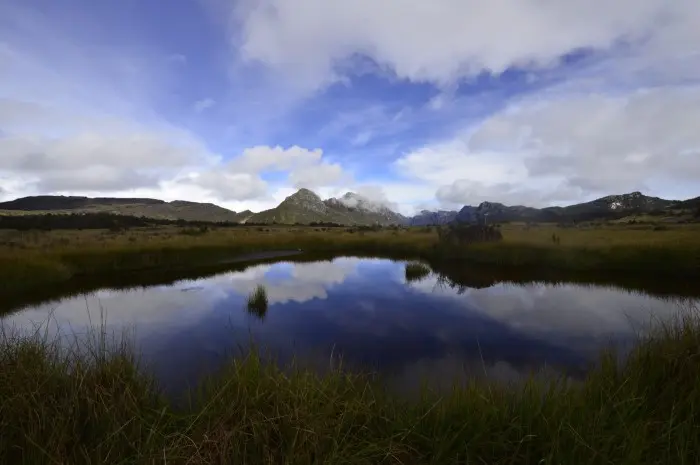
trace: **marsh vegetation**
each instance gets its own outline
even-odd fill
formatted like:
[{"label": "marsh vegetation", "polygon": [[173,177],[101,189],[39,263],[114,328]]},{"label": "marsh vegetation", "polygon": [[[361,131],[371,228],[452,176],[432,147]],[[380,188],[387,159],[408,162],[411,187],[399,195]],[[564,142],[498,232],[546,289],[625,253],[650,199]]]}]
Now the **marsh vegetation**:
[{"label": "marsh vegetation", "polygon": [[555,271],[563,276],[569,273],[611,273],[684,278],[700,277],[700,228],[696,225],[677,225],[661,231],[645,226],[615,225],[567,228],[550,225],[533,226],[513,224],[497,228],[502,240],[462,244],[440,248],[439,228],[386,228],[357,232],[355,228],[326,228],[275,226],[266,227],[208,228],[184,228],[165,226],[121,230],[45,231],[0,230],[0,293],[17,292],[88,277],[147,270],[167,269],[171,271],[219,264],[242,254],[271,250],[302,250],[308,254],[372,255],[393,258],[422,259],[434,264],[461,263],[504,270],[524,269],[534,274]]},{"label": "marsh vegetation", "polygon": [[104,337],[91,338],[90,347],[65,346],[38,333],[26,336],[4,332],[0,344],[0,462],[5,463],[340,463],[486,463],[490,464],[696,463],[700,442],[700,386],[700,328],[696,315],[687,315],[644,339],[624,363],[611,354],[602,354],[599,367],[581,384],[530,382],[520,387],[474,384],[442,396],[426,391],[418,399],[408,400],[389,395],[372,377],[332,370],[323,377],[301,369],[281,369],[266,363],[254,353],[243,359],[233,360],[217,374],[193,391],[189,401],[179,406],[167,401],[126,342],[114,345],[104,344]]},{"label": "marsh vegetation", "polygon": [[263,285],[257,285],[253,291],[249,295],[247,299],[247,309],[250,313],[255,315],[260,318],[264,318],[268,308],[268,299],[266,290]]}]

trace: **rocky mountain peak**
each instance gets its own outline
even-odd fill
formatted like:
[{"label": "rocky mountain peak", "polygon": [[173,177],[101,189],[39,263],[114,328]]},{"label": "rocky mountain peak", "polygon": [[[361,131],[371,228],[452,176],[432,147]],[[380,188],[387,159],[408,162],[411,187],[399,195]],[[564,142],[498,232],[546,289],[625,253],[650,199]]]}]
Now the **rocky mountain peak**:
[{"label": "rocky mountain peak", "polygon": [[295,193],[287,197],[280,205],[286,208],[299,208],[314,212],[320,213],[324,212],[328,207],[317,194],[310,190],[305,188],[302,188]]},{"label": "rocky mountain peak", "polygon": [[310,202],[322,202],[322,200],[317,194],[310,190],[305,188],[301,188],[295,193],[287,197],[285,200],[295,201]]},{"label": "rocky mountain peak", "polygon": [[329,199],[330,202],[336,201],[349,208],[367,211],[371,211],[375,212],[381,210],[382,206],[359,194],[352,192],[348,192],[338,199]]}]

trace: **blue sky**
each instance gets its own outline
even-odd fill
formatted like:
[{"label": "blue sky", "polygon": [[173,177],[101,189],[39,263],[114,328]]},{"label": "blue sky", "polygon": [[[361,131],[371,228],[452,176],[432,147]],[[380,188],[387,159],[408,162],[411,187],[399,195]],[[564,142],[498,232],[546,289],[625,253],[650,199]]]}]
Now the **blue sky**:
[{"label": "blue sky", "polygon": [[536,206],[573,203],[605,195],[640,190],[649,194],[677,198],[700,196],[700,2],[688,0],[571,0],[567,2],[450,0],[413,1],[405,0],[180,0],[176,1],[0,0],[0,199],[37,194],[140,196],[214,202],[236,210],[270,208],[302,186],[329,198],[352,190],[407,213],[423,208],[454,208],[487,200]]}]

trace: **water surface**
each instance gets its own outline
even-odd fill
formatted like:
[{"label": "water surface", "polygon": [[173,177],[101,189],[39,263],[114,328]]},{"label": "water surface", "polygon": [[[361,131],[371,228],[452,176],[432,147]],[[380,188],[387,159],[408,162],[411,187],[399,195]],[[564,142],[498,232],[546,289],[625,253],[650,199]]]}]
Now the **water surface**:
[{"label": "water surface", "polygon": [[[167,285],[127,290],[104,290],[29,307],[3,317],[1,323],[28,330],[48,321],[51,330],[81,334],[90,326],[105,321],[108,330],[118,334],[127,329],[143,358],[166,388],[178,391],[220,366],[228,356],[246,351],[252,344],[286,364],[293,356],[301,363],[321,371],[329,367],[332,359],[342,356],[344,367],[373,371],[382,375],[390,386],[411,389],[427,378],[433,387],[445,387],[455,381],[482,378],[499,381],[518,381],[534,373],[564,374],[573,378],[581,377],[596,362],[601,349],[612,344],[626,350],[635,340],[636,334],[646,330],[651,320],[666,321],[679,311],[680,306],[698,305],[696,301],[653,297],[622,289],[574,285],[515,285],[499,284],[480,289],[450,287],[434,273],[420,280],[407,283],[404,263],[381,259],[339,258],[329,261],[306,263],[284,262],[254,266],[240,272],[226,273],[203,279],[182,281]],[[262,318],[246,312],[246,296],[260,283],[267,288],[270,306]]]}]

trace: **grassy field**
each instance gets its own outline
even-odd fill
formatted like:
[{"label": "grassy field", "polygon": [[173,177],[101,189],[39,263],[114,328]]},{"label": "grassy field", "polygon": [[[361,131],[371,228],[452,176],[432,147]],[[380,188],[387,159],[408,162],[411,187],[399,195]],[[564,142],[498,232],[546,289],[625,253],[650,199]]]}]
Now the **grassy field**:
[{"label": "grassy field", "polygon": [[479,244],[448,250],[438,247],[435,228],[388,229],[369,231],[353,228],[277,227],[248,227],[213,229],[165,227],[143,228],[121,231],[92,230],[39,232],[0,231],[0,294],[28,291],[43,286],[60,284],[73,279],[145,270],[190,268],[220,264],[242,253],[270,250],[300,249],[309,254],[347,254],[384,256],[390,258],[422,259],[434,264],[454,262],[473,267],[524,270],[532,274],[609,273],[655,276],[660,279],[689,279],[700,277],[700,225],[676,225],[660,230],[650,226],[612,226],[592,228],[560,228],[548,226],[503,225],[504,241],[493,244]]},{"label": "grassy field", "polygon": [[334,371],[321,377],[302,369],[282,371],[253,355],[230,364],[192,393],[191,400],[180,406],[168,402],[131,353],[128,340],[112,345],[99,329],[86,343],[63,349],[40,333],[27,336],[4,332],[0,340],[0,464],[102,464],[107,463],[220,464],[456,464],[697,464],[700,456],[700,323],[695,315],[688,316],[644,339],[624,364],[611,354],[603,354],[601,364],[581,385],[543,384],[533,381],[523,387],[475,384],[442,396],[426,391],[419,399],[407,400],[390,395],[371,377]]}]

